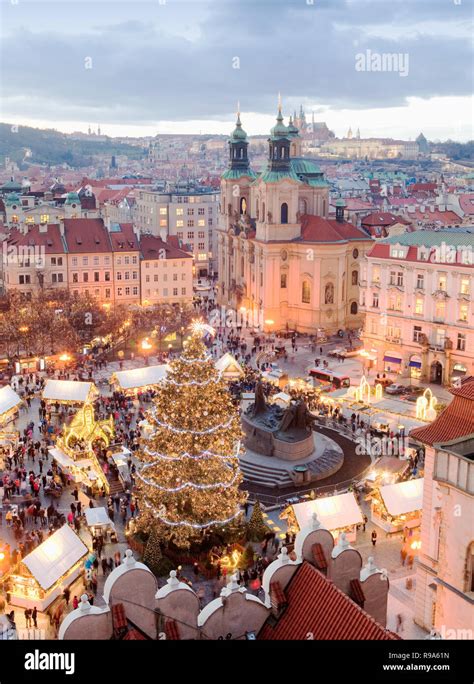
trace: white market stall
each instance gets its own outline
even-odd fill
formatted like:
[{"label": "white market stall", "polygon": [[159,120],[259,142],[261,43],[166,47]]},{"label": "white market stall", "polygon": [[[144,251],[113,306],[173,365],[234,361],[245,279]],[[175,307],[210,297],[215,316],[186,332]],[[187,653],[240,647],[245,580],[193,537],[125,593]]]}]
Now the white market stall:
[{"label": "white market stall", "polygon": [[217,370],[221,373],[223,378],[230,381],[234,380],[238,380],[244,376],[244,372],[242,367],[232,354],[227,352],[219,359],[215,362],[215,366]]},{"label": "white market stall", "polygon": [[98,533],[104,533],[110,536],[110,534],[116,539],[115,527],[107,512],[106,508],[102,507],[97,507],[91,508],[89,507],[85,509],[85,516],[87,525],[90,529],[93,537]]},{"label": "white market stall", "polygon": [[89,553],[89,549],[72,529],[66,524],[47,539],[23,559],[19,566],[19,573],[10,575],[11,591],[11,604],[27,608],[37,607],[40,612],[44,612],[47,608],[80,574],[82,570],[82,562]]},{"label": "white market stall", "polygon": [[125,489],[129,488],[131,486],[130,471],[128,465],[128,461],[131,457],[131,451],[122,445],[112,445],[107,452],[108,459],[111,460],[117,469],[119,479]]},{"label": "white market stall", "polygon": [[166,376],[169,368],[168,364],[162,364],[158,365],[148,366],[134,369],[115,372],[112,376],[110,380],[111,385],[117,390],[132,394],[150,389],[161,382]]},{"label": "white market stall", "polygon": [[92,402],[98,397],[99,393],[93,382],[87,382],[63,380],[58,380],[48,379],[43,390],[42,397],[48,404],[67,404],[76,405],[87,402]]},{"label": "white market stall", "polygon": [[290,505],[280,516],[287,519],[290,530],[295,533],[302,529],[311,525],[313,513],[316,513],[322,528],[329,530],[335,538],[336,542],[341,532],[345,532],[349,542],[356,540],[356,525],[363,523],[363,515],[353,492],[347,493],[315,499]]},{"label": "white market stall", "polygon": [[291,396],[288,394],[284,392],[279,392],[271,397],[271,402],[282,408],[286,408],[290,405],[291,401]]},{"label": "white market stall", "polygon": [[423,502],[423,490],[424,478],[418,478],[393,484],[383,485],[375,489],[371,496],[371,520],[387,532],[391,533],[401,531],[406,527],[410,528],[419,526],[421,522],[421,513]]},{"label": "white market stall", "polygon": [[17,417],[19,408],[18,408],[22,401],[21,397],[13,390],[11,386],[8,385],[0,388],[0,427],[4,426]]}]

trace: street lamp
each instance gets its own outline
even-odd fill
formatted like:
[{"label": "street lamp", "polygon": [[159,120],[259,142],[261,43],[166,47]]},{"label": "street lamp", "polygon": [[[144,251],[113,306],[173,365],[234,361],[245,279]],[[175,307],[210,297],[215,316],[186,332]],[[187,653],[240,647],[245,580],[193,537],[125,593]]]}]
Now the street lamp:
[{"label": "street lamp", "polygon": [[152,348],[152,344],[149,342],[148,338],[146,338],[142,340],[141,344],[141,348],[144,354],[145,360],[145,364],[148,365],[149,363],[149,356],[148,354]]}]

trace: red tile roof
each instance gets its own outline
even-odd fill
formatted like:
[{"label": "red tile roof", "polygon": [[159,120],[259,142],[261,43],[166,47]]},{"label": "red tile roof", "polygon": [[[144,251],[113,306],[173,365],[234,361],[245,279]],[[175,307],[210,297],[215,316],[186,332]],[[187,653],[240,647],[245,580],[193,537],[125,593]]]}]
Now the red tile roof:
[{"label": "red tile roof", "polygon": [[425,444],[431,445],[439,443],[445,443],[474,433],[474,376],[465,379],[459,388],[454,388],[449,391],[455,396],[452,401],[436,420],[429,425],[414,429],[410,432],[410,436],[419,441]]},{"label": "red tile roof", "polygon": [[419,209],[415,209],[417,210],[408,212],[406,218],[410,221],[420,221],[425,223],[428,222],[430,223],[439,222],[445,225],[457,225],[461,223],[462,219],[454,211],[426,210],[423,212]]},{"label": "red tile roof", "polygon": [[65,236],[69,252],[73,254],[78,253],[102,253],[111,252],[111,245],[108,232],[104,224],[102,219],[64,219]]},{"label": "red tile roof", "polygon": [[411,194],[421,191],[434,195],[436,194],[437,187],[437,183],[415,183],[407,186],[407,191]]},{"label": "red tile roof", "polygon": [[8,245],[38,247],[44,248],[46,254],[64,254],[66,250],[60,231],[60,226],[57,224],[47,224],[47,232],[40,232],[40,225],[34,225],[28,226],[28,231],[25,235],[17,229],[12,229],[7,240]]},{"label": "red tile roof", "polygon": [[157,236],[145,235],[141,237],[140,243],[142,255],[145,260],[163,258],[163,254],[162,250],[164,250],[166,260],[167,259],[179,259],[194,258],[182,249],[176,247],[169,242],[165,242]]},{"label": "red tile roof", "polygon": [[459,196],[459,203],[462,210],[465,214],[470,215],[474,215],[474,193],[466,193],[468,194],[463,194]]},{"label": "red tile roof", "polygon": [[339,242],[345,242],[353,240],[370,240],[369,236],[361,229],[348,222],[339,222],[335,220],[326,219],[320,216],[306,215],[301,216],[301,240],[308,242],[328,243]]},{"label": "red tile roof", "polygon": [[361,224],[368,227],[375,226],[391,226],[397,223],[399,223],[407,225],[409,223],[404,218],[387,212],[375,212],[366,216],[361,219]]},{"label": "red tile roof", "polygon": [[267,621],[257,637],[263,640],[305,640],[308,633],[312,633],[315,640],[396,640],[401,638],[378,623],[308,562],[304,561],[298,569],[286,589],[288,607],[273,627]]},{"label": "red tile roof", "polygon": [[111,244],[113,252],[122,252],[139,251],[140,248],[137,237],[133,230],[133,223],[123,223],[119,224],[121,229],[120,231],[110,231],[109,234]]}]

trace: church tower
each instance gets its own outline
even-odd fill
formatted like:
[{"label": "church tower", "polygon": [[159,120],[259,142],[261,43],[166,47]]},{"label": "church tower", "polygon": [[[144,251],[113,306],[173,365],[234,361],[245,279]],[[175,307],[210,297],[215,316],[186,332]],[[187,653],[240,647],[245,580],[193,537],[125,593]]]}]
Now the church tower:
[{"label": "church tower", "polygon": [[266,169],[258,178],[253,196],[255,204],[256,228],[256,238],[263,241],[284,240],[292,240],[300,236],[301,226],[297,219],[298,207],[298,193],[301,182],[292,168],[290,152],[292,143],[295,139],[295,127],[286,127],[283,121],[281,102],[279,102],[276,124],[271,130],[269,140],[269,155]]},{"label": "church tower", "polygon": [[293,122],[291,115],[290,117],[288,127],[288,135],[291,141],[290,146],[290,156],[293,158],[302,156],[302,140],[299,133],[298,129]]},{"label": "church tower", "polygon": [[241,217],[249,214],[250,190],[250,184],[257,177],[250,167],[248,156],[248,148],[249,144],[246,133],[242,126],[240,114],[238,110],[236,124],[228,142],[229,150],[229,156],[228,167],[222,176],[221,183],[221,224],[226,229],[235,226],[239,221]]}]

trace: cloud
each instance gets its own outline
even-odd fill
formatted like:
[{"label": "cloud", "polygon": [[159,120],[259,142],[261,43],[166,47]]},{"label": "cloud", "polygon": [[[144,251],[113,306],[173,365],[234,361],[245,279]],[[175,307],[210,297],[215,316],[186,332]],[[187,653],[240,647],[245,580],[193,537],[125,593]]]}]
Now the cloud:
[{"label": "cloud", "polygon": [[[277,93],[281,90],[285,103],[293,107],[298,101],[355,109],[403,105],[409,97],[458,96],[472,93],[472,53],[469,39],[423,32],[413,35],[413,28],[427,20],[454,26],[469,19],[468,2],[458,6],[449,0],[414,2],[410,0],[314,0],[314,6],[302,0],[209,0],[190,3],[168,0],[167,7],[157,7],[157,2],[117,5],[108,3],[71,5],[61,12],[57,3],[43,6],[42,23],[35,23],[35,15],[22,14],[22,26],[10,15],[1,50],[4,115],[32,118],[130,123],[226,118],[239,98],[243,109],[270,114],[275,110]],[[402,79],[398,73],[355,71],[356,54],[367,51],[409,54],[409,75]],[[384,26],[397,26],[396,38],[368,33],[367,27]],[[403,25],[412,29],[408,38],[399,30]]]}]

